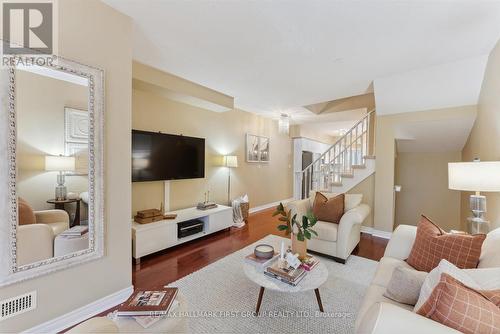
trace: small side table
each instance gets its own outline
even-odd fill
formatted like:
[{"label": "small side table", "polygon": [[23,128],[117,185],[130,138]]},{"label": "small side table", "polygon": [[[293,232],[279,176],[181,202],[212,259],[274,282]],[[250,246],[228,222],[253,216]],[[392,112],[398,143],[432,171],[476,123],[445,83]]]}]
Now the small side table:
[{"label": "small side table", "polygon": [[46,201],[48,202],[46,203],[53,204],[54,204],[55,208],[56,209],[65,210],[65,205],[71,203],[76,203],[76,208],[75,215],[74,219],[72,223],[70,221],[70,227],[77,226],[75,225],[80,225],[80,199],[73,199],[59,200],[51,199]]},{"label": "small side table", "polygon": [[83,250],[88,249],[89,245],[88,233],[85,234],[79,237],[67,237],[60,235],[56,236],[54,240],[54,257],[62,256]]}]

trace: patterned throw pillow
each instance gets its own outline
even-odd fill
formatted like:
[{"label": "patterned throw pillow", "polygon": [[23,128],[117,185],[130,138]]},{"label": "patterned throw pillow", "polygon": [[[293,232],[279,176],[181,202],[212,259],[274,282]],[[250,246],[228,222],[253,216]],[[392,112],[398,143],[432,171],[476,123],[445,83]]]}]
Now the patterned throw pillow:
[{"label": "patterned throw pillow", "polygon": [[496,289],[497,286],[500,287],[500,285],[494,285],[490,288],[485,288],[476,281],[470,274],[479,269],[470,270],[460,269],[451,263],[444,259],[440,261],[437,267],[430,271],[427,275],[421,287],[417,303],[416,303],[413,311],[416,312],[427,302],[435,288],[439,284],[442,274],[448,274],[466,286],[475,290]]},{"label": "patterned throw pillow", "polygon": [[425,304],[419,309],[417,313],[461,332],[468,334],[487,334],[500,333],[500,308],[492,301],[500,299],[500,290],[490,291],[486,291],[476,290],[469,288],[448,274],[442,274],[440,281]]},{"label": "patterned throw pillow", "polygon": [[407,263],[419,271],[424,271],[429,272],[437,266],[442,259],[446,259],[453,264],[462,269],[469,269],[476,268],[478,264],[481,251],[481,247],[487,235],[481,234],[472,235],[464,234],[453,234],[445,232],[426,217],[422,215],[421,219],[418,225],[416,238],[408,259]]},{"label": "patterned throw pillow", "polygon": [[316,192],[312,210],[315,217],[320,221],[335,223],[339,223],[341,218],[344,213],[344,194],[340,194],[332,198],[328,198],[320,192]]}]

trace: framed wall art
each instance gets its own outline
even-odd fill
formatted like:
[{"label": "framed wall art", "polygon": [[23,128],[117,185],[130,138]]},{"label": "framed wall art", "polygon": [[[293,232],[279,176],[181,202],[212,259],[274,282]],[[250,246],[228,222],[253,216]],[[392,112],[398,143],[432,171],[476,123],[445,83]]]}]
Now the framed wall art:
[{"label": "framed wall art", "polygon": [[266,163],[270,161],[270,139],[269,137],[253,135],[251,134],[246,134],[246,162]]}]

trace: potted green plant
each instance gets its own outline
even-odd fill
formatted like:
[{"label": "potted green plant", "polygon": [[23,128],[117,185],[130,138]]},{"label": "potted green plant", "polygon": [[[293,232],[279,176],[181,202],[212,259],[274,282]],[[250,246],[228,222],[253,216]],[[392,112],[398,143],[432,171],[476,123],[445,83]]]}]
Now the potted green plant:
[{"label": "potted green plant", "polygon": [[279,220],[285,224],[278,225],[278,231],[285,231],[286,235],[291,235],[292,251],[299,254],[299,258],[304,259],[307,254],[307,240],[311,239],[313,235],[318,236],[317,232],[313,230],[313,228],[317,221],[312,212],[309,211],[306,215],[302,216],[301,223],[297,219],[297,214],[292,215],[291,209],[287,211],[282,203],[280,203],[273,214],[273,216],[279,216]]}]

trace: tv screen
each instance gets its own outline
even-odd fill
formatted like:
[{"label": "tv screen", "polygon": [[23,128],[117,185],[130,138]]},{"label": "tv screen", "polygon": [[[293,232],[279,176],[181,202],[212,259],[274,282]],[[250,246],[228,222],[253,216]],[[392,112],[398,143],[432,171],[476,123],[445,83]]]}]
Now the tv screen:
[{"label": "tv screen", "polygon": [[132,182],[187,179],[198,178],[204,178],[205,154],[205,139],[192,137],[132,130]]}]

